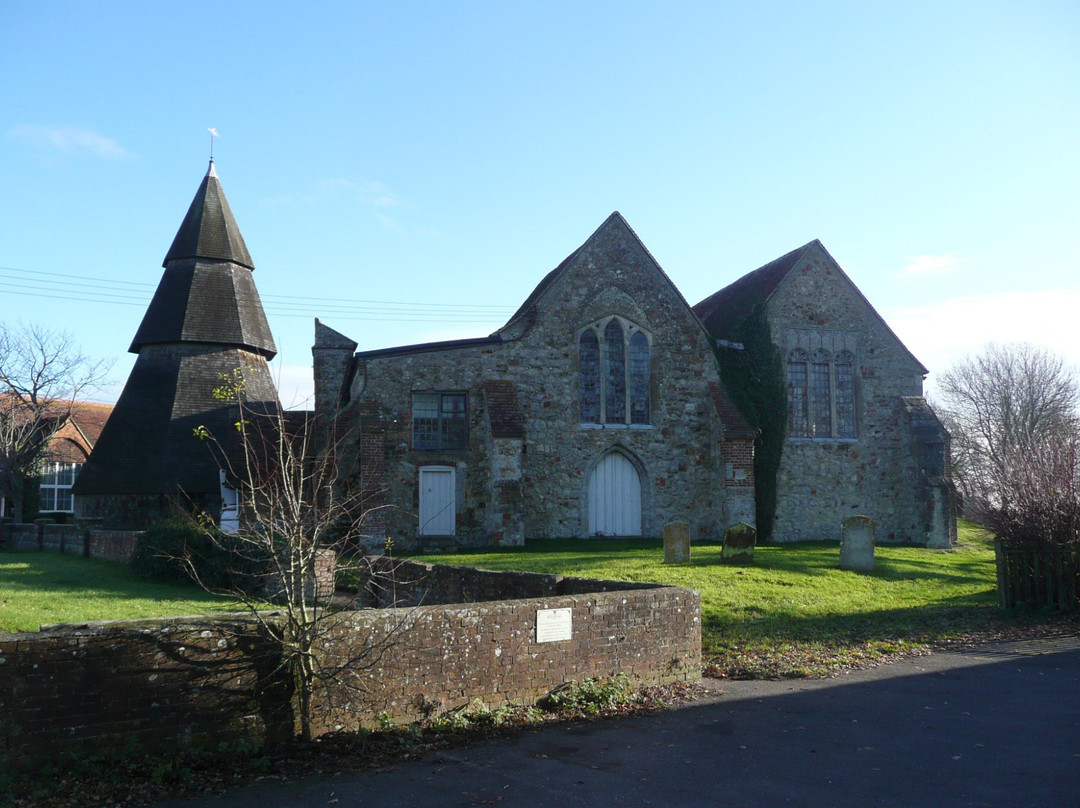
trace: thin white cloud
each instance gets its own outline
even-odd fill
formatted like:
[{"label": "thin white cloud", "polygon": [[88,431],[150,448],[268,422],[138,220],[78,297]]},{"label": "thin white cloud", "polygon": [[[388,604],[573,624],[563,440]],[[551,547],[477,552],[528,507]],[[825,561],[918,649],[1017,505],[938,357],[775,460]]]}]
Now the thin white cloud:
[{"label": "thin white cloud", "polygon": [[921,277],[945,274],[955,272],[960,266],[959,257],[955,252],[942,255],[916,255],[909,258],[907,263],[897,274],[901,277]]},{"label": "thin white cloud", "polygon": [[390,189],[382,183],[375,181],[369,181],[359,182],[343,178],[331,178],[320,181],[319,188],[331,195],[341,193],[354,196],[357,201],[364,205],[378,208],[401,207],[401,204]]},{"label": "thin white cloud", "polygon": [[362,206],[379,210],[408,207],[400,201],[390,188],[378,181],[357,181],[344,178],[327,178],[317,182],[311,190],[294,196],[282,195],[264,200],[266,204],[274,206],[296,206],[313,207],[328,204],[340,205],[343,199],[355,201]]},{"label": "thin white cloud", "polygon": [[934,377],[970,355],[977,354],[988,342],[1007,343],[1026,343],[1050,349],[1072,364],[1080,366],[1080,343],[1075,326],[1076,312],[1080,310],[1080,289],[1067,289],[1007,292],[951,298],[921,307],[883,311],[883,316],[903,342],[930,371],[928,386],[932,393]]},{"label": "thin white cloud", "polygon": [[133,154],[121,146],[117,140],[88,129],[26,125],[20,125],[8,131],[9,137],[28,143],[38,149],[44,151],[74,155],[87,155],[103,159],[120,160],[134,158]]}]

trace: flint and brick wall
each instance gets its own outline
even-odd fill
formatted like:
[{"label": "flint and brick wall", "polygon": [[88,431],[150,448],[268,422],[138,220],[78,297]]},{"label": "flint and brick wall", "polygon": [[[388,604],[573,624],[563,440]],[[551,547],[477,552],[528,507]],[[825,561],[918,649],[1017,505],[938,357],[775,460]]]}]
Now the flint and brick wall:
[{"label": "flint and brick wall", "polygon": [[[688,521],[693,540],[720,539],[727,526],[753,517],[752,436],[729,435],[714,401],[713,390],[721,384],[708,336],[674,288],[628,230],[612,226],[596,233],[530,305],[529,313],[501,332],[501,341],[358,354],[341,418],[367,439],[360,466],[385,486],[386,508],[373,516],[402,547],[412,547],[418,535],[419,468],[438,465],[455,468],[455,545],[519,544],[523,539],[589,536],[588,474],[608,452],[617,451],[635,465],[641,484],[641,534],[658,537],[668,521]],[[582,330],[615,314],[650,335],[650,410],[648,426],[581,424],[579,338]],[[411,395],[417,391],[452,391],[468,393],[468,446],[444,451],[411,449]],[[341,397],[328,392],[342,375],[339,356],[326,348],[316,352],[316,376],[327,395],[315,405],[322,418],[336,415]],[[496,383],[516,391],[521,427],[510,437],[492,424],[503,424],[504,391]],[[741,442],[744,451],[724,452]]]},{"label": "flint and brick wall", "polygon": [[[644,685],[700,678],[700,599],[696,591],[680,588],[507,573],[490,573],[416,565],[398,572],[405,593],[426,603],[412,608],[360,610],[338,614],[324,644],[328,660],[350,661],[361,690],[332,686],[315,693],[315,730],[374,725],[380,712],[402,722],[480,700],[490,706],[533,703],[564,681],[625,672]],[[148,621],[117,621],[0,637],[0,765],[28,766],[73,755],[124,755],[135,751],[166,752],[177,747],[213,748],[220,742],[241,737],[274,742],[293,736],[296,721],[272,646],[249,618],[239,616]],[[557,642],[536,643],[537,610],[553,608],[572,609],[572,638]],[[438,597],[458,597],[457,575],[467,596],[509,597],[516,591],[533,597],[437,606]]]}]

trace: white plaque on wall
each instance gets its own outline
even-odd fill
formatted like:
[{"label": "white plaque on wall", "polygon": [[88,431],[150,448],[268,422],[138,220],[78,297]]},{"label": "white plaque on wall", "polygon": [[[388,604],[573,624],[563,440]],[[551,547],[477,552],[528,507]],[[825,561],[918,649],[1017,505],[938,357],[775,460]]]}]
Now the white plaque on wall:
[{"label": "white plaque on wall", "polygon": [[540,643],[570,640],[572,635],[572,608],[558,608],[537,610],[536,617],[536,642]]}]

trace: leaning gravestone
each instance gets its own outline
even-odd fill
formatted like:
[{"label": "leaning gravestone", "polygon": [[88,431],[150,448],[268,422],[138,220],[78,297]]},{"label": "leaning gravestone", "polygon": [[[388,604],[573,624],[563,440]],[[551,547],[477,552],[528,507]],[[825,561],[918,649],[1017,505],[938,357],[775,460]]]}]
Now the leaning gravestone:
[{"label": "leaning gravestone", "polygon": [[664,552],[664,564],[681,564],[690,562],[690,544],[689,540],[690,530],[689,524],[684,522],[673,522],[664,526],[663,534]]},{"label": "leaning gravestone", "polygon": [[756,536],[756,529],[752,526],[741,522],[727,529],[724,534],[724,541],[720,559],[727,563],[753,564],[755,558]]},{"label": "leaning gravestone", "polygon": [[874,559],[876,524],[871,518],[861,515],[856,515],[845,520],[842,525],[842,536],[840,548],[840,568],[860,572],[872,572],[874,568]]}]

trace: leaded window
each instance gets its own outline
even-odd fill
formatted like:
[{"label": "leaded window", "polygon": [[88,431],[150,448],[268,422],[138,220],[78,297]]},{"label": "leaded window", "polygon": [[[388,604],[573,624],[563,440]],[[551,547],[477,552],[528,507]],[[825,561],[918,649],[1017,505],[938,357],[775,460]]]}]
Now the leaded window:
[{"label": "leaded window", "polygon": [[427,392],[412,394],[412,448],[419,450],[455,450],[468,448],[467,394],[458,392]]},{"label": "leaded window", "polygon": [[845,351],[838,355],[834,364],[836,400],[836,435],[840,438],[856,438],[855,417],[854,365],[854,356],[849,352]]},{"label": "leaded window", "polygon": [[588,329],[581,334],[579,344],[580,421],[590,423],[599,423],[601,410],[600,389],[600,349],[598,337],[594,330]]},{"label": "leaded window", "polygon": [[578,339],[579,417],[581,423],[610,426],[627,425],[647,425],[651,423],[650,384],[651,362],[651,339],[648,333],[620,317],[610,317],[584,328]]},{"label": "leaded window", "polygon": [[815,351],[810,367],[810,397],[811,417],[810,424],[812,437],[832,437],[832,412],[830,370],[830,363],[828,354],[823,351]]},{"label": "leaded window", "polygon": [[787,364],[787,388],[789,412],[789,436],[797,438],[830,439],[854,439],[857,435],[854,374],[855,360],[852,352],[844,351],[834,355],[820,348],[811,355],[799,348],[789,354]]},{"label": "leaded window", "polygon": [[787,365],[787,388],[789,408],[789,435],[797,437],[809,437],[809,420],[807,410],[807,357],[805,353],[797,350],[792,352]]}]

